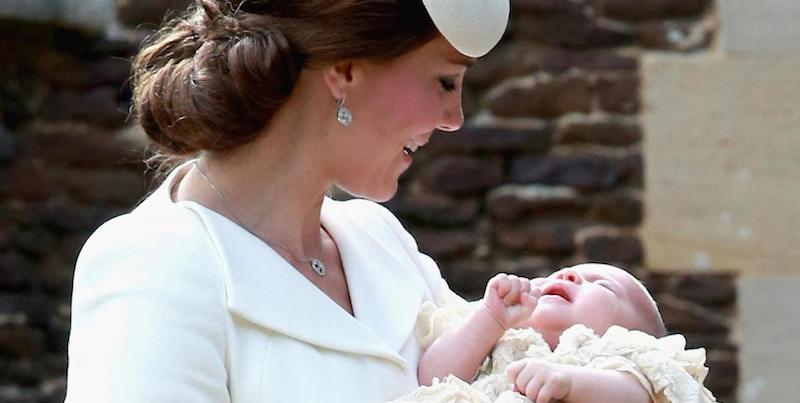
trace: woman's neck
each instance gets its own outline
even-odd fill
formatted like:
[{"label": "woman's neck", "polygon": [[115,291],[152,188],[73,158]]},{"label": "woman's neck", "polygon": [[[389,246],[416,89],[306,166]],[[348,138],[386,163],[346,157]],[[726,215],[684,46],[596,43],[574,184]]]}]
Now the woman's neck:
[{"label": "woman's neck", "polygon": [[336,161],[331,161],[329,125],[335,124],[335,103],[328,99],[317,96],[322,90],[311,85],[321,80],[312,80],[309,72],[302,77],[288,101],[272,118],[270,124],[252,142],[229,151],[205,154],[197,163],[226,200],[222,200],[206,179],[192,168],[179,187],[178,199],[194,200],[223,214],[263,239],[288,249],[298,256],[313,256],[320,251],[320,213],[324,196],[335,180],[332,173]]},{"label": "woman's neck", "polygon": [[293,142],[288,136],[277,133],[265,133],[252,143],[229,152],[203,155],[197,162],[202,174],[197,167],[192,167],[180,183],[176,195],[176,200],[192,200],[216,211],[269,242],[286,248],[299,257],[316,256],[320,247],[320,211],[325,194],[331,184],[330,179],[325,176],[324,161],[306,144],[299,139]]}]

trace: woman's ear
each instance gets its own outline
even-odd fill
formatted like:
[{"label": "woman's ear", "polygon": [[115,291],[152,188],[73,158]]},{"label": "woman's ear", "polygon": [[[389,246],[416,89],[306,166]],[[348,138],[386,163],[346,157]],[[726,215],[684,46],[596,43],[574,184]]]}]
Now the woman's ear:
[{"label": "woman's ear", "polygon": [[341,99],[353,82],[353,61],[342,62],[336,63],[324,69],[323,74],[324,80],[332,96],[336,99]]}]

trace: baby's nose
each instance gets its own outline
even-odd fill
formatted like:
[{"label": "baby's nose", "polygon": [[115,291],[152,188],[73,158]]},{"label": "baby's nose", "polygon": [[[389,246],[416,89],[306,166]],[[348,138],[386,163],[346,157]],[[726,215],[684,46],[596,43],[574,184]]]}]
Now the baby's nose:
[{"label": "baby's nose", "polygon": [[570,269],[563,269],[556,273],[556,278],[562,280],[572,282],[579,284],[582,283],[583,279],[581,275],[577,271]]}]

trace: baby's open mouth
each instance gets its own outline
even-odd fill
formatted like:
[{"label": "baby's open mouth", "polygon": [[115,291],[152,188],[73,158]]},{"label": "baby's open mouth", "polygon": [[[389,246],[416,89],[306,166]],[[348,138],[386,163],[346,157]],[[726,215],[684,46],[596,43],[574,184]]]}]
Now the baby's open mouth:
[{"label": "baby's open mouth", "polygon": [[553,296],[557,296],[567,301],[571,301],[570,297],[564,288],[557,284],[555,284],[545,288],[542,293],[542,296],[550,295]]}]

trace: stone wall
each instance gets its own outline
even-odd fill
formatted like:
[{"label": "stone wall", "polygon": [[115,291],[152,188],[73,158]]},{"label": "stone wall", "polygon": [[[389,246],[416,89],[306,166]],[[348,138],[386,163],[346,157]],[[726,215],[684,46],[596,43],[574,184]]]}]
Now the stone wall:
[{"label": "stone wall", "polygon": [[[582,260],[618,263],[640,276],[657,297],[670,330],[686,334],[690,345],[709,347],[710,387],[722,400],[732,403],[737,380],[736,345],[730,337],[736,299],[732,276],[656,273],[648,269],[638,231],[644,213],[642,140],[639,62],[642,49],[688,52],[707,47],[714,34],[713,11],[707,1],[625,1],[513,0],[510,32],[499,48],[470,70],[464,98],[469,124],[457,134],[439,134],[415,156],[416,163],[403,179],[399,195],[387,205],[401,217],[424,251],[435,257],[453,288],[470,299],[480,295],[487,279],[500,270],[533,277]],[[132,208],[149,187],[142,160],[144,145],[141,134],[127,118],[129,61],[141,37],[174,1],[138,2],[117,0],[122,21],[135,29],[111,39],[103,33],[9,19],[0,21],[0,78],[0,244],[0,402],[57,402],[63,400],[71,277],[77,252],[88,235],[101,221]]]}]

